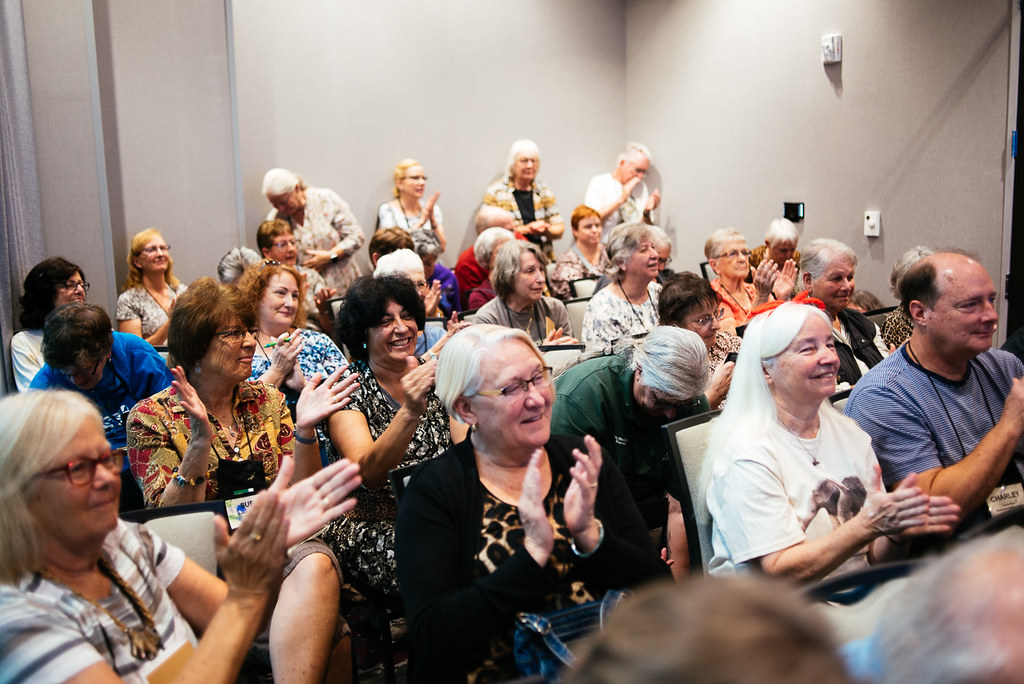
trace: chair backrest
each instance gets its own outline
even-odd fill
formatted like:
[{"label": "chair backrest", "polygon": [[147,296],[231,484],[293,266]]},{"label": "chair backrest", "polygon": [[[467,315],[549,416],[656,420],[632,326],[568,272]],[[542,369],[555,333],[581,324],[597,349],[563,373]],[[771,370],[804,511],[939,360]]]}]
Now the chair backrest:
[{"label": "chair backrest", "polygon": [[552,277],[556,267],[557,263],[553,258],[552,260],[548,261],[546,265],[546,273],[548,281],[550,281]]},{"label": "chair backrest", "polygon": [[214,541],[214,515],[226,518],[225,504],[221,499],[173,506],[150,508],[122,513],[120,517],[125,521],[143,524],[163,540],[182,549],[186,556],[211,573],[216,574],[217,570],[216,551]]},{"label": "chair backrest", "polygon": [[425,324],[424,328],[429,327],[439,327],[443,329],[443,330],[447,330],[448,319],[441,317],[427,317],[425,320]]},{"label": "chair backrest", "polygon": [[155,345],[154,348],[160,355],[166,362],[169,357],[169,348],[165,345]]},{"label": "chair backrest", "polygon": [[837,410],[842,413],[849,398],[852,389],[847,389],[836,393],[831,396],[830,399],[832,406]]},{"label": "chair backrest", "polygon": [[593,277],[589,278],[583,278],[572,281],[569,284],[574,298],[591,297],[594,293],[598,279]]},{"label": "chair backrest", "polygon": [[469,309],[459,313],[459,320],[467,322],[474,322],[478,309]]},{"label": "chair backrest", "polygon": [[876,326],[880,328],[888,315],[898,307],[896,305],[874,310],[865,313],[866,317],[873,322]]},{"label": "chair backrest", "polygon": [[582,337],[584,315],[590,301],[591,297],[584,297],[568,300],[564,302],[568,313],[568,317],[573,331],[573,335],[578,339]]},{"label": "chair backrest", "polygon": [[345,300],[344,296],[341,296],[330,299],[327,303],[329,307],[330,315],[332,322],[336,321],[339,312]]},{"label": "chair backrest", "polygon": [[706,574],[708,565],[713,555],[710,524],[704,525],[701,521],[710,518],[707,514],[706,492],[702,489],[700,475],[703,466],[713,420],[719,415],[720,410],[677,420],[663,426],[663,435],[672,454],[674,463],[683,486],[683,497],[680,501],[687,537],[691,574]]},{"label": "chair backrest", "polygon": [[714,272],[709,273],[709,269],[710,265],[708,261],[704,261],[700,263],[700,267],[702,275],[706,280],[711,281],[715,276]]},{"label": "chair backrest", "polygon": [[581,344],[576,345],[541,345],[539,348],[544,357],[545,365],[552,367],[552,376],[557,376],[568,365],[573,362],[583,353],[585,346]]}]

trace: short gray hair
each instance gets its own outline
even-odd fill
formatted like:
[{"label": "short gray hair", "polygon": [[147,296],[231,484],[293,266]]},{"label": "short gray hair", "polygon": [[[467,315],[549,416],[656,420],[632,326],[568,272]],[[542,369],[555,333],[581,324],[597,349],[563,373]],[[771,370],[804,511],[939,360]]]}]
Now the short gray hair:
[{"label": "short gray hair", "polygon": [[546,265],[547,259],[541,250],[536,244],[523,240],[510,240],[501,246],[498,251],[494,267],[490,274],[490,281],[498,298],[504,300],[515,290],[515,278],[521,271],[521,262],[523,254],[527,252],[532,253],[538,260],[542,268]]},{"label": "short gray hair", "polygon": [[248,266],[259,263],[263,260],[262,256],[254,250],[244,246],[234,248],[222,257],[217,266],[218,279],[225,284],[233,284],[237,282]]},{"label": "short gray hair", "polygon": [[513,240],[515,236],[513,232],[503,228],[493,227],[486,230],[479,234],[474,242],[473,250],[475,258],[480,265],[486,268],[492,253],[498,244],[507,240]]},{"label": "short gray hair", "polygon": [[376,267],[373,273],[374,277],[378,278],[388,275],[398,275],[408,277],[409,272],[417,270],[423,271],[423,264],[421,259],[414,251],[407,249],[400,249],[382,256],[378,259]]},{"label": "short gray hair", "polygon": [[652,240],[651,225],[640,222],[622,224],[614,228],[610,234],[606,248],[610,263],[608,270],[608,275],[614,278],[618,278],[626,262],[630,259],[637,248],[644,240]]},{"label": "short gray hair", "polygon": [[411,232],[415,251],[421,258],[429,255],[437,258],[441,252],[440,240],[432,230],[424,229],[419,229]]},{"label": "short gray hair", "polygon": [[263,180],[262,189],[262,194],[267,197],[274,196],[279,196],[291,192],[297,187],[305,187],[305,185],[300,177],[296,174],[284,168],[273,168],[266,172]]},{"label": "short gray hair", "polygon": [[777,219],[771,221],[765,235],[765,240],[771,247],[783,243],[791,243],[795,246],[798,244],[799,236],[794,223],[786,218]]},{"label": "short gray hair", "polygon": [[529,154],[540,158],[539,148],[535,142],[529,139],[521,139],[513,142],[509,149],[506,168],[509,175],[512,174],[515,161],[521,156],[525,154]]},{"label": "short gray hair", "polygon": [[742,241],[746,244],[746,237],[734,228],[729,227],[717,229],[713,232],[705,242],[704,253],[706,259],[717,258],[726,243],[736,241]]},{"label": "short gray hair", "polygon": [[444,346],[440,354],[436,374],[436,394],[451,415],[461,422],[461,418],[454,409],[455,402],[461,397],[470,397],[478,392],[486,379],[481,372],[484,360],[491,357],[499,344],[508,341],[519,341],[528,347],[543,364],[545,359],[527,333],[520,329],[488,324],[475,324],[456,332]]},{"label": "short gray hair", "polygon": [[1001,534],[985,537],[962,546],[947,555],[931,561],[910,579],[902,592],[898,610],[888,611],[881,620],[876,640],[884,663],[883,682],[916,682],[924,684],[962,684],[985,681],[1003,681],[1019,672],[1008,673],[1008,654],[1018,646],[1024,595],[1020,590],[1006,591],[1019,582],[1024,569],[1024,531],[1013,528]]},{"label": "short gray hair", "polygon": [[629,142],[618,156],[617,159],[617,163],[620,163],[626,160],[640,156],[644,157],[648,162],[652,162],[652,157],[648,148],[644,145],[638,142]]},{"label": "short gray hair", "polygon": [[902,302],[903,299],[900,288],[900,282],[909,269],[924,258],[936,253],[935,250],[927,246],[917,245],[904,252],[895,263],[892,269],[889,280],[890,290],[895,297]]},{"label": "short gray hair", "polygon": [[671,248],[672,244],[668,236],[662,228],[656,225],[648,225],[651,240],[656,250],[662,247],[667,247]]},{"label": "short gray hair", "polygon": [[799,278],[802,283],[804,273],[810,274],[812,280],[816,280],[824,275],[825,271],[832,265],[844,261],[848,261],[854,269],[857,265],[857,257],[855,252],[847,245],[837,240],[826,238],[819,238],[808,242],[802,251]]},{"label": "short gray hair", "polygon": [[667,400],[679,405],[686,403],[705,391],[709,377],[708,349],[702,338],[697,334],[687,329],[670,326],[657,326],[641,339],[626,338],[618,341],[613,348],[615,355],[620,357],[631,370],[640,370],[643,385],[657,392]]}]

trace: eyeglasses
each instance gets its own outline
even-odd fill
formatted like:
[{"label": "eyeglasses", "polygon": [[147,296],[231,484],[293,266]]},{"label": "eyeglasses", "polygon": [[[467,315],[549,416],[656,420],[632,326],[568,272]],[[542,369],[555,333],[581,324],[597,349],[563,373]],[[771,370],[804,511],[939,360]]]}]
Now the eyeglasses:
[{"label": "eyeglasses", "polygon": [[406,176],[404,180],[410,180],[416,182],[425,182],[428,178],[424,175],[418,175],[414,176]]},{"label": "eyeglasses", "polygon": [[280,241],[274,242],[273,245],[274,248],[280,249],[296,245],[296,242],[293,238],[292,240]]},{"label": "eyeglasses", "polygon": [[170,253],[171,249],[171,245],[152,245],[142,249],[141,253],[151,256],[152,255],[162,252]]},{"label": "eyeglasses", "polygon": [[542,386],[550,385],[552,367],[543,367],[540,373],[527,380],[516,380],[502,389],[482,390],[478,390],[477,394],[483,396],[496,396],[500,395],[508,399],[513,399],[528,391],[531,386],[540,390]]},{"label": "eyeglasses", "polygon": [[264,267],[269,266],[280,266],[282,265],[280,261],[268,259],[264,259],[257,271],[262,271]]},{"label": "eyeglasses", "polygon": [[216,332],[213,334],[229,343],[236,343],[242,341],[247,334],[251,335],[255,338],[259,331],[258,328],[251,328],[249,329],[232,329],[224,331]]},{"label": "eyeglasses", "polygon": [[418,280],[413,282],[414,286],[418,289],[425,289],[428,287],[428,283],[424,280]]},{"label": "eyeglasses", "polygon": [[659,267],[665,267],[669,265],[671,263],[672,259],[673,258],[669,257],[663,259],[659,257],[658,261]]},{"label": "eyeglasses", "polygon": [[726,253],[720,254],[716,259],[733,259],[741,255],[745,258],[749,259],[751,255],[751,251],[747,249],[739,250],[734,249]]},{"label": "eyeglasses", "polygon": [[92,482],[95,477],[97,466],[103,466],[110,474],[119,474],[122,469],[125,451],[121,449],[114,449],[106,452],[97,459],[80,459],[58,467],[50,469],[39,474],[40,477],[50,476],[63,472],[72,485],[79,486]]},{"label": "eyeglasses", "polygon": [[700,328],[707,328],[711,326],[713,321],[720,321],[724,316],[724,308],[721,308],[714,313],[705,314],[694,321],[690,324]]},{"label": "eyeglasses", "polygon": [[86,376],[90,377],[95,375],[98,370],[100,363],[105,359],[101,358],[97,359],[92,369],[87,371],[78,365],[59,369],[59,371],[64,377]]},{"label": "eyeglasses", "polygon": [[91,286],[88,282],[73,280],[68,280],[57,285],[61,290],[74,291],[81,287],[84,292],[88,292]]}]

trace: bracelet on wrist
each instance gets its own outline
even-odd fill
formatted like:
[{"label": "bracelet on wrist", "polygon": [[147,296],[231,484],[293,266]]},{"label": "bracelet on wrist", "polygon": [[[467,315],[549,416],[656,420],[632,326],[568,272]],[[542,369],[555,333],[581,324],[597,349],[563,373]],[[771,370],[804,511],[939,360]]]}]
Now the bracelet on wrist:
[{"label": "bracelet on wrist", "polygon": [[604,539],[605,531],[603,524],[600,519],[597,520],[599,531],[599,535],[598,540],[593,549],[589,552],[581,552],[577,547],[575,539],[571,541],[571,550],[578,558],[587,558],[592,556],[600,547]]},{"label": "bracelet on wrist", "polygon": [[296,428],[294,435],[297,442],[301,444],[308,445],[312,445],[317,443],[317,437],[315,431],[311,438],[302,437]]},{"label": "bracelet on wrist", "polygon": [[187,479],[178,474],[179,468],[175,466],[172,470],[172,474],[174,475],[173,480],[179,487],[194,486],[201,484],[206,481],[209,472],[205,475],[200,476],[193,478]]}]

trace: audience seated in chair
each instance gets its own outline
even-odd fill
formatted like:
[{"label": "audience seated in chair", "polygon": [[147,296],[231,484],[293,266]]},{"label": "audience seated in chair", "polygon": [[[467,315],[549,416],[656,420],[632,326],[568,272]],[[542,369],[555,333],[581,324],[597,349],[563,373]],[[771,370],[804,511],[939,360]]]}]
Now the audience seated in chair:
[{"label": "audience seated in chair", "polygon": [[489,282],[489,275],[499,248],[506,242],[515,238],[515,234],[510,230],[499,227],[485,229],[476,237],[473,246],[464,251],[460,256],[454,270],[458,281],[463,309],[477,309],[495,296]]},{"label": "audience seated in chair", "polygon": [[298,264],[298,249],[296,240],[290,223],[279,218],[262,222],[257,231],[257,243],[262,254],[262,259],[280,262],[282,264],[294,267],[302,279],[303,300],[302,305],[305,311],[304,326],[317,332],[330,334],[332,319],[328,301],[340,293],[328,286],[326,281],[318,271]]},{"label": "audience seated in chair", "polygon": [[440,245],[435,234],[429,231],[420,230],[413,233],[414,250],[421,260],[423,269],[427,284],[432,288],[435,282],[440,283],[440,299],[438,305],[441,311],[438,315],[447,318],[454,312],[461,311],[461,304],[459,298],[459,285],[454,272],[439,263],[440,253]]},{"label": "audience seated in chair", "polygon": [[583,278],[600,278],[610,265],[604,244],[601,240],[601,218],[597,210],[585,205],[579,205],[573,212],[570,223],[574,242],[573,246],[558,257],[550,281],[552,294],[563,301],[574,297],[570,285],[572,281]]},{"label": "audience seated in chair", "polygon": [[406,231],[400,228],[383,228],[375,232],[371,238],[368,248],[370,257],[371,267],[375,269],[378,261],[381,257],[401,249],[414,249],[414,242],[411,235]]},{"label": "audience seated in chair", "polygon": [[[795,278],[796,272],[800,268],[801,257],[796,248],[799,241],[799,236],[795,226],[790,220],[783,218],[771,220],[765,236],[765,242],[752,250],[749,259],[750,266],[755,269],[766,259],[770,259],[776,263],[781,273],[787,269]],[[776,299],[787,300],[791,299],[796,293],[793,282],[788,277],[777,280],[773,289],[773,294]],[[753,282],[752,276],[748,276],[747,281]],[[786,267],[789,261],[793,262],[791,267]]]},{"label": "audience seated in chair", "polygon": [[[795,270],[791,265],[782,269],[772,260],[763,260],[755,271],[750,265],[750,253],[744,235],[732,227],[715,230],[705,243],[704,254],[711,268],[719,277],[711,281],[711,285],[721,297],[722,307],[721,325],[724,330],[734,333],[738,327],[745,324],[754,308],[768,301],[779,278],[795,277]],[[747,283],[746,278],[753,276],[753,283]]]},{"label": "audience seated in chair", "polygon": [[251,265],[260,263],[263,259],[259,253],[247,247],[234,247],[226,253],[217,264],[217,275],[220,282],[227,285],[236,284],[240,279],[246,268]]},{"label": "audience seated in chair", "polygon": [[[899,347],[910,337],[913,327],[913,323],[903,306],[899,306],[888,314],[880,327],[880,333],[883,341],[887,348]],[[918,245],[908,250],[897,260],[892,269],[889,280],[891,292],[901,304],[904,299],[901,288],[902,279],[909,269],[922,259],[935,253],[933,249],[926,246]]]}]

